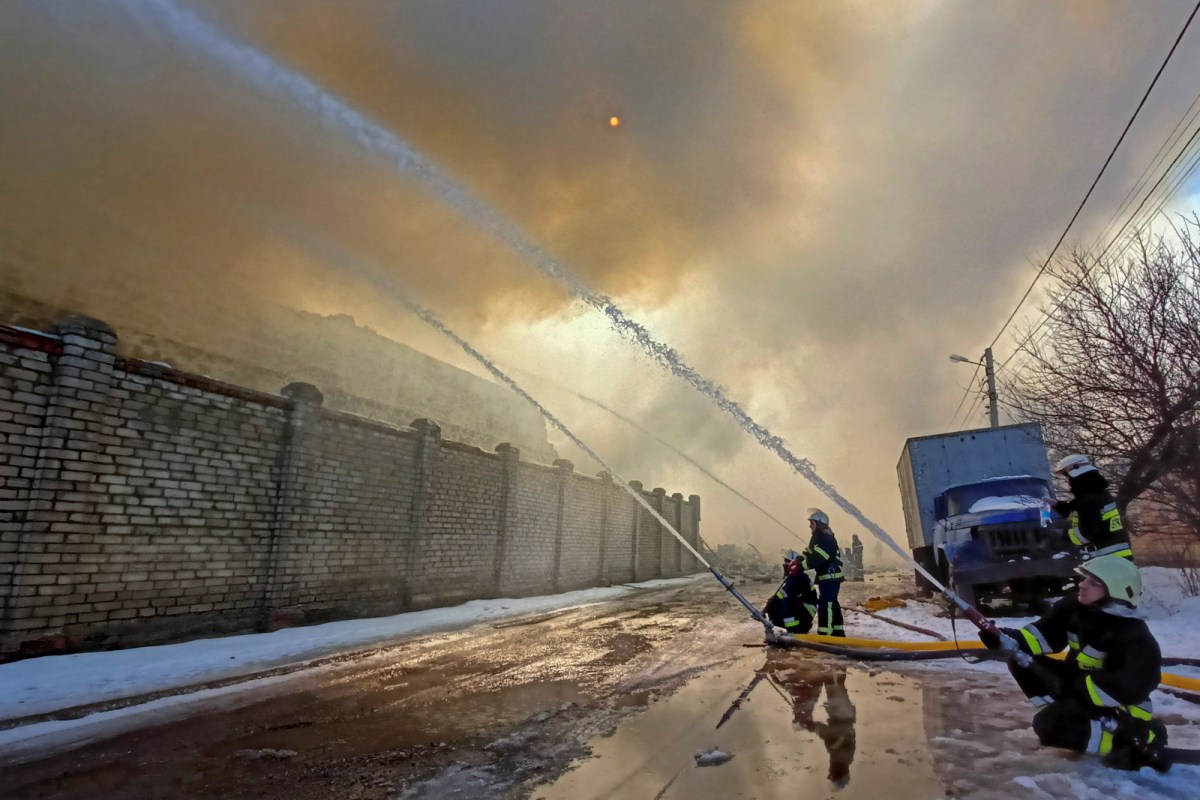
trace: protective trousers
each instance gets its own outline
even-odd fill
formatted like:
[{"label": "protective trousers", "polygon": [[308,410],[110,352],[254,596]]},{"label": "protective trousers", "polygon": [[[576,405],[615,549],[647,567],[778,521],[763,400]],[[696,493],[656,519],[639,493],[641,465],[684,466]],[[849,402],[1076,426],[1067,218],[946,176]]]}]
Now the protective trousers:
[{"label": "protective trousers", "polygon": [[815,607],[805,603],[799,598],[788,597],[781,599],[777,596],[772,596],[763,609],[773,625],[784,628],[788,633],[807,633],[811,630],[814,618]]},{"label": "protective trousers", "polygon": [[[1127,748],[1127,741],[1120,731],[1109,730],[1099,709],[1082,698],[1073,696],[1070,690],[1079,675],[1079,668],[1072,664],[1037,656],[1032,667],[1021,667],[1010,661],[1009,668],[1018,685],[1038,710],[1033,719],[1033,728],[1042,745],[1102,756],[1117,755],[1116,751]],[[1166,734],[1160,723],[1126,719],[1121,726],[1138,725]],[[1148,731],[1137,731],[1138,735],[1144,737]]]},{"label": "protective trousers", "polygon": [[841,582],[840,580],[817,580],[818,594],[818,634],[829,636],[845,636],[842,611],[838,599]]}]

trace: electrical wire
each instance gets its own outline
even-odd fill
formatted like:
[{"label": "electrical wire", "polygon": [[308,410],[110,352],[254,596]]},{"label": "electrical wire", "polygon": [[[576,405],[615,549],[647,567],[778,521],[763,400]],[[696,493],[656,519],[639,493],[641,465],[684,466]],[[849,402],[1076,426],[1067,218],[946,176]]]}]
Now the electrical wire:
[{"label": "electrical wire", "polygon": [[[1066,239],[1068,231],[1079,217],[1080,213],[1084,208],[1100,180],[1104,174],[1117,150],[1120,146],[1133,124],[1134,120],[1138,119],[1138,115],[1141,111],[1142,107],[1144,107],[1147,99],[1150,95],[1166,67],[1183,39],[1184,34],[1187,34],[1188,29],[1196,15],[1196,12],[1200,12],[1200,2],[1196,2],[1195,6],[1185,22],[1183,23],[1183,27],[1175,38],[1175,42],[1171,44],[1171,48],[1163,61],[1159,66],[1158,69],[1142,97],[1129,120],[1123,130],[1115,145],[1112,145],[1112,149],[1109,153],[1109,157],[1104,159],[1104,166],[1100,167],[1100,171],[1096,176],[1096,180],[1092,180],[1092,185],[1088,188],[1087,192],[1072,216],[1067,224],[1067,227],[1063,229],[1062,234],[1058,239],[1043,263],[1039,268],[1037,274],[1033,276],[1033,280],[1022,295],[1020,300],[1016,301],[1016,305],[1008,317],[1000,327],[1000,331],[997,331],[996,336],[992,340],[988,347],[994,347],[1008,327],[1016,316],[1016,312],[1020,311],[1020,309],[1038,282],[1050,265],[1051,261],[1054,257],[1062,243]],[[1059,307],[1063,306],[1061,301],[1050,313],[1046,314],[1042,320],[1014,349],[1012,354],[1002,361],[1000,367],[997,367],[996,372],[1000,372],[1000,370],[1007,366],[1009,361],[1012,361],[1014,356],[1020,352],[1022,347],[1034,336],[1038,333]],[[1164,179],[1160,178],[1158,182],[1153,188],[1157,188],[1160,183]],[[1171,162],[1172,166],[1177,162],[1180,156],[1176,156],[1176,160]],[[1189,139],[1189,146],[1195,138],[1194,133],[1192,139]],[[1152,187],[1151,193],[1147,193],[1147,199],[1154,191]],[[959,401],[959,408],[962,408],[962,401]],[[1188,144],[1181,153],[1187,150]],[[958,416],[958,411],[955,411],[955,416]],[[1145,205],[1145,198],[1141,204]],[[1169,166],[1168,171],[1169,174],[1171,168]],[[967,396],[963,397],[964,402]],[[1139,204],[1139,210],[1142,208]],[[1136,210],[1133,215],[1136,216]]]},{"label": "electrical wire", "polygon": [[[1114,242],[1122,236],[1129,225],[1142,209],[1150,198],[1176,166],[1182,157],[1192,149],[1200,139],[1200,126],[1198,126],[1184,146],[1144,198],[1127,221],[1096,259],[1097,263],[1101,262]],[[1132,235],[1135,236],[1143,232],[1156,212],[1179,191],[1200,164],[1200,148],[1194,158],[1173,184],[1171,189],[1153,214],[1146,218],[1146,223]],[[1004,368],[1024,347],[1053,317],[1062,306],[1066,299],[1065,294],[1059,301],[1041,320],[1015,347],[1013,351],[997,368],[997,372]]]},{"label": "electrical wire", "polygon": [[1166,137],[1152,160],[1142,172],[1138,179],[1126,194],[1117,210],[1113,214],[1097,238],[1097,241],[1105,241],[1114,225],[1148,181],[1150,176],[1167,154],[1173,150],[1175,145],[1200,113],[1200,94],[1197,94],[1188,110],[1182,115],[1170,134]]},{"label": "electrical wire", "polygon": [[[1053,258],[1093,192],[1145,103],[1190,26],[1200,8],[1200,2],[1197,2],[1181,29],[1168,52],[1119,137],[1094,180],[1059,238],[1012,311],[1002,325],[990,344],[989,348],[995,346],[1051,263]],[[995,372],[1000,372],[1045,325],[1062,304],[1062,300],[1049,312],[1042,319],[1016,347],[1010,355],[996,368]],[[959,402],[951,419],[952,426],[971,391],[970,386],[973,385],[979,369],[978,364],[971,381]],[[965,419],[970,417],[973,410],[969,410]],[[1126,199],[1121,206],[1126,206],[1130,195]],[[1105,230],[1107,231],[1112,223],[1111,219]],[[1155,189],[1151,189],[1147,196],[1153,193]],[[1181,153],[1186,151],[1188,146],[1186,145]],[[1155,188],[1162,182],[1161,177]],[[1195,139],[1195,133],[1189,143]],[[1178,161],[1178,155],[1172,165]],[[1148,170],[1153,168],[1153,161]],[[1120,208],[1116,216],[1121,214]],[[1156,154],[1155,162],[1159,159]],[[1131,218],[1137,214],[1136,210]],[[1178,122],[1175,129],[1179,128]],[[1199,94],[1196,100],[1200,100]],[[1168,167],[1168,173],[1172,167]]]},{"label": "electrical wire", "polygon": [[959,412],[962,408],[967,398],[970,394],[975,383],[981,365],[976,364],[976,367],[960,401],[953,414],[950,421],[946,427],[949,428],[953,427],[958,417]]},{"label": "electrical wire", "polygon": [[1200,8],[1200,2],[1198,2],[1184,24],[1162,63],[1097,175],[1061,235],[1043,264],[1009,316],[1001,327],[989,346],[993,347],[1010,324],[1038,281],[1042,277],[1075,221],[1078,217],[1140,112],[1149,96]]}]

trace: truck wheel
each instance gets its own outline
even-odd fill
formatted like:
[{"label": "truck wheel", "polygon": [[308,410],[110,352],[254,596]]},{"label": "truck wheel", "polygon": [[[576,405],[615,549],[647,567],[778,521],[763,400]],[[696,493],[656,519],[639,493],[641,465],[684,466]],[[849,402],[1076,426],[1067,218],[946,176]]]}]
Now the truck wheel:
[{"label": "truck wheel", "polygon": [[942,585],[947,587],[951,585],[951,578],[950,567],[944,553],[939,553],[937,550],[931,549],[931,557],[932,567],[931,571],[938,579]]},{"label": "truck wheel", "polygon": [[[937,568],[932,559],[932,547],[920,547],[912,551],[914,561],[933,575],[937,576]],[[935,591],[934,587],[920,571],[914,570],[915,581],[918,592],[924,597],[931,597]]]},{"label": "truck wheel", "polygon": [[963,584],[962,586],[955,584],[955,591],[964,602],[973,607],[977,607],[976,593],[974,584]]}]

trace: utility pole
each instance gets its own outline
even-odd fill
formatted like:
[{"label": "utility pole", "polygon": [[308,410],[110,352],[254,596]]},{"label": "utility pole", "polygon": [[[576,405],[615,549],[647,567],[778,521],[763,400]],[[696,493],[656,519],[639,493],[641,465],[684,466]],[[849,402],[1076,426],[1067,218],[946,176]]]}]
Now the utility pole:
[{"label": "utility pole", "polygon": [[995,381],[995,371],[992,351],[989,346],[984,352],[984,362],[977,362],[957,354],[953,354],[948,357],[952,361],[972,364],[984,367],[987,384],[990,425],[991,428],[999,427],[999,420],[998,397]]},{"label": "utility pole", "polygon": [[984,362],[988,391],[990,426],[992,428],[999,427],[998,398],[995,381],[995,374],[992,350],[989,346],[984,352]]}]

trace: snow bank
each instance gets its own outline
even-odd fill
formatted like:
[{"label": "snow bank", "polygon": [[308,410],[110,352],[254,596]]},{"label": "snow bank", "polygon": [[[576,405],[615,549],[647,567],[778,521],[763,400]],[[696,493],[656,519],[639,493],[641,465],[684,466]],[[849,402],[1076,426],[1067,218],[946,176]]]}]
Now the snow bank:
[{"label": "snow bank", "polygon": [[575,591],[557,595],[516,599],[475,600],[458,606],[401,614],[383,618],[348,620],[258,634],[196,640],[177,644],[134,648],[114,651],[48,656],[0,665],[0,721],[40,714],[76,706],[141,695],[239,677],[340,652],[374,646],[414,635],[469,627],[480,622],[538,612],[571,608],[620,597],[636,590],[684,585],[706,579],[705,575]]}]

